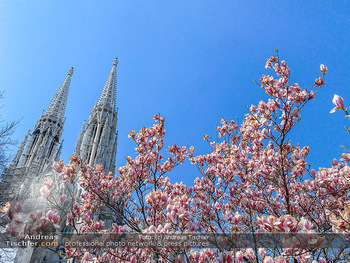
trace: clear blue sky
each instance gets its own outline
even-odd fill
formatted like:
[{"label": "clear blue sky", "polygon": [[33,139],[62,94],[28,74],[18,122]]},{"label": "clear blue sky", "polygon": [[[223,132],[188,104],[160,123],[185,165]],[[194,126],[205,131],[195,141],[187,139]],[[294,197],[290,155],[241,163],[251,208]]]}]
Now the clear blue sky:
[{"label": "clear blue sky", "polygon": [[[74,67],[67,107],[62,158],[67,161],[74,148],[75,142],[84,120],[88,118],[93,105],[100,95],[115,57],[119,57],[117,95],[119,140],[117,166],[125,165],[124,155],[134,156],[134,146],[131,140],[126,138],[129,130],[136,130],[153,124],[152,115],[160,112],[166,119],[166,142],[194,146],[199,154],[209,152],[209,148],[201,136],[207,134],[215,137],[215,126],[220,118],[233,119],[236,115],[242,120],[248,106],[266,98],[264,91],[251,81],[260,78],[261,74],[272,74],[264,66],[267,58],[275,54],[274,48],[278,47],[281,55],[292,68],[292,81],[297,82],[303,87],[312,85],[315,78],[320,74],[319,65],[323,62],[329,69],[326,79],[327,85],[303,111],[302,120],[293,132],[292,142],[310,146],[311,152],[307,160],[315,168],[329,166],[331,160],[343,151],[338,145],[343,144],[350,150],[349,137],[343,130],[344,124],[350,126],[350,121],[339,112],[328,114],[333,107],[332,100],[334,94],[339,94],[350,104],[350,76],[349,72],[350,50],[350,3],[346,1],[219,1],[178,1],[115,1],[27,1],[1,0],[0,5],[0,89],[6,90],[2,115],[9,120],[23,118],[14,136],[21,141],[28,129],[32,129],[42,110],[46,109],[65,77],[69,68]],[[171,181],[182,180],[189,184],[198,174],[195,168],[186,165],[178,169]]]}]

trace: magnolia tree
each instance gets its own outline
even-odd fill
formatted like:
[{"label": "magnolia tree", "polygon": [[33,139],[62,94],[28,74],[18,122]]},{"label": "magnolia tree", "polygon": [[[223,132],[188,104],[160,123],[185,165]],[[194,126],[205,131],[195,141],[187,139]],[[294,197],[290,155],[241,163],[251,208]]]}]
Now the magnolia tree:
[{"label": "magnolia tree", "polygon": [[[7,228],[10,233],[24,237],[28,232],[37,233],[63,221],[80,235],[93,233],[118,236],[121,241],[137,233],[144,235],[155,234],[154,239],[174,237],[178,234],[203,234],[210,245],[194,247],[188,243],[179,245],[167,243],[149,242],[147,246],[119,246],[109,247],[99,243],[94,246],[87,243],[82,247],[65,246],[65,258],[75,258],[85,262],[304,262],[339,262],[346,260],[347,242],[340,244],[326,244],[324,234],[333,233],[339,241],[339,235],[350,232],[350,203],[349,199],[350,179],[349,156],[346,152],[340,161],[333,159],[330,168],[322,168],[318,171],[311,170],[305,160],[310,148],[292,144],[289,135],[293,127],[300,121],[301,111],[308,102],[312,100],[323,85],[327,68],[322,64],[320,68],[322,74],[309,89],[303,89],[296,83],[289,83],[290,70],[285,61],[279,60],[278,53],[267,61],[266,68],[270,68],[277,77],[263,75],[258,83],[271,98],[250,107],[241,125],[235,120],[227,121],[221,118],[221,125],[217,129],[219,141],[214,142],[205,134],[204,139],[208,142],[211,150],[209,154],[195,156],[193,147],[180,147],[175,144],[165,149],[164,138],[165,132],[163,116],[154,116],[155,124],[151,127],[141,129],[138,133],[131,131],[128,136],[135,142],[137,157],[126,157],[126,165],[117,169],[118,174],[105,173],[101,165],[90,167],[79,158],[72,156],[70,164],[56,163],[54,167],[69,191],[61,196],[55,196],[54,185],[50,178],[45,179],[42,192],[53,208],[45,214],[40,211],[31,214],[28,222],[22,224],[18,214],[21,209],[19,205],[8,205],[4,210],[11,220]],[[174,167],[182,163],[187,159],[198,168],[200,176],[196,178],[192,186],[171,182],[170,177]],[[337,97],[333,100],[337,108],[345,110],[343,101]]]}]

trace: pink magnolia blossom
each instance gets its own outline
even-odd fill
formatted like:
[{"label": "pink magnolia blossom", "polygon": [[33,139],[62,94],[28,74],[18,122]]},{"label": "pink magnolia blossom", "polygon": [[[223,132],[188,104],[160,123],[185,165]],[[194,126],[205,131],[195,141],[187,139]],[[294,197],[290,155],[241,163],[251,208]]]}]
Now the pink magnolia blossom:
[{"label": "pink magnolia blossom", "polygon": [[45,198],[47,198],[50,194],[51,192],[47,186],[46,185],[42,187],[41,186],[40,191],[41,195]]},{"label": "pink magnolia blossom", "polygon": [[235,255],[238,262],[242,262],[243,258],[244,255],[242,251],[238,251],[238,253],[237,251]]},{"label": "pink magnolia blossom", "polygon": [[260,248],[259,247],[258,252],[260,256],[260,257],[264,259],[266,256],[266,252],[265,248]]},{"label": "pink magnolia blossom", "polygon": [[337,106],[333,108],[330,112],[330,113],[334,113],[337,110],[344,110],[344,102],[343,98],[335,94],[332,101],[335,106]]},{"label": "pink magnolia blossom", "polygon": [[320,70],[323,74],[327,74],[326,73],[328,70],[328,68],[323,64],[321,64],[320,66]]},{"label": "pink magnolia blossom", "polygon": [[51,221],[56,224],[57,224],[58,220],[59,222],[60,217],[57,213],[51,210],[49,210],[46,215],[47,219]]},{"label": "pink magnolia blossom", "polygon": [[343,153],[342,156],[343,157],[339,160],[343,160],[348,163],[349,161],[350,163],[350,154],[348,153]]},{"label": "pink magnolia blossom", "polygon": [[53,183],[52,178],[48,177],[47,177],[43,179],[44,185],[49,189],[51,189],[53,185]]},{"label": "pink magnolia blossom", "polygon": [[263,263],[274,263],[273,257],[272,259],[270,256],[266,256],[268,257],[264,258]]},{"label": "pink magnolia blossom", "polygon": [[71,214],[70,212],[67,216],[67,224],[70,224],[72,222],[73,218],[72,212]]},{"label": "pink magnolia blossom", "polygon": [[92,262],[93,258],[93,257],[89,252],[85,252],[83,257],[82,258],[82,262],[86,263],[91,262]]},{"label": "pink magnolia blossom", "polygon": [[60,196],[60,202],[63,203],[67,198],[68,197],[64,194]]}]

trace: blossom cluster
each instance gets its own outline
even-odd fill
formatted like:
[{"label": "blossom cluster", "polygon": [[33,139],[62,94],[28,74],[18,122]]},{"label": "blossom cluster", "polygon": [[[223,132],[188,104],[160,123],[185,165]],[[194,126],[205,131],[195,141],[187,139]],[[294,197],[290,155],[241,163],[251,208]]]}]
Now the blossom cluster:
[{"label": "blossom cluster", "polygon": [[[308,146],[293,145],[290,139],[290,131],[301,119],[301,111],[307,103],[314,99],[318,91],[325,83],[324,78],[328,68],[320,65],[321,76],[316,79],[311,89],[301,88],[298,83],[289,83],[291,70],[285,61],[280,61],[278,54],[267,60],[266,68],[272,69],[277,78],[269,75],[262,75],[259,85],[271,98],[249,107],[242,124],[235,120],[229,121],[222,119],[217,129],[218,141],[212,141],[208,135],[202,136],[209,144],[211,152],[195,156],[193,147],[185,147],[174,144],[165,150],[165,119],[158,115],[154,115],[155,125],[128,133],[135,144],[136,157],[127,156],[125,166],[119,167],[116,175],[106,173],[102,165],[91,167],[78,157],[72,156],[70,164],[56,163],[54,168],[60,175],[69,192],[62,194],[56,199],[52,198],[53,181],[46,178],[41,192],[49,200],[56,200],[59,205],[70,200],[69,210],[65,212],[65,220],[67,224],[82,233],[130,234],[135,233],[175,234],[198,233],[206,234],[259,233],[309,233],[350,232],[350,179],[349,154],[345,152],[340,160],[333,160],[330,168],[321,168],[317,171],[310,169],[306,159],[310,150]],[[346,248],[335,253],[313,247],[291,246],[264,248],[253,247],[229,249],[214,243],[210,248],[194,249],[190,247],[177,248],[151,246],[147,248],[136,249],[131,247],[113,248],[100,247],[80,249],[65,248],[66,258],[76,258],[84,262],[241,262],[287,263],[291,261],[321,263],[344,259]],[[186,186],[183,182],[171,183],[170,172],[187,160],[198,168],[200,175],[194,181],[193,186]],[[34,222],[43,217],[49,222],[56,224],[60,218],[60,214],[50,211],[46,215],[34,214],[29,218]],[[13,216],[18,209],[9,205],[4,209],[10,219],[9,231],[16,232],[18,220]],[[344,109],[344,101],[338,96],[333,101],[336,106],[335,110]],[[112,223],[107,227],[108,220]]]}]

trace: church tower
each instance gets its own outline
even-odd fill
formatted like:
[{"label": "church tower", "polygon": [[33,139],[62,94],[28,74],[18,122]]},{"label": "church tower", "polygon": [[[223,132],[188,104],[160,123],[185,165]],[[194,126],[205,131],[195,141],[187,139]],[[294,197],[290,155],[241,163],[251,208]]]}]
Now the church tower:
[{"label": "church tower", "polygon": [[114,173],[115,167],[118,134],[116,133],[117,119],[116,100],[117,68],[118,60],[116,57],[100,97],[93,107],[88,120],[87,124],[84,122],[76,143],[75,149],[73,154],[79,157],[91,166],[98,164],[103,165],[106,173],[110,171]]},{"label": "church tower", "polygon": [[[61,150],[63,141],[60,143],[60,139],[63,132],[64,122],[65,121],[64,116],[71,79],[73,72],[73,68],[71,68],[61,86],[55,95],[46,111],[43,112],[36,123],[32,133],[28,132],[17,151],[17,152],[13,160],[8,169],[5,169],[4,173],[2,176],[2,184],[8,184],[11,186],[6,190],[11,192],[7,196],[10,200],[16,196],[16,198],[20,198],[18,190],[18,184],[26,183],[29,180],[39,176],[43,172],[45,168],[51,169],[53,161],[58,160]],[[11,193],[13,189],[16,193]]]},{"label": "church tower", "polygon": [[36,124],[28,141],[29,132],[25,137],[18,150],[16,155],[9,168],[11,170],[18,168],[24,168],[25,173],[33,173],[40,174],[46,166],[46,165],[59,158],[60,150],[58,152],[57,149],[60,144],[60,139],[63,132],[64,120],[65,122],[64,116],[71,78],[73,72],[73,68],[71,68],[61,86],[51,102],[47,110],[43,112]]}]

